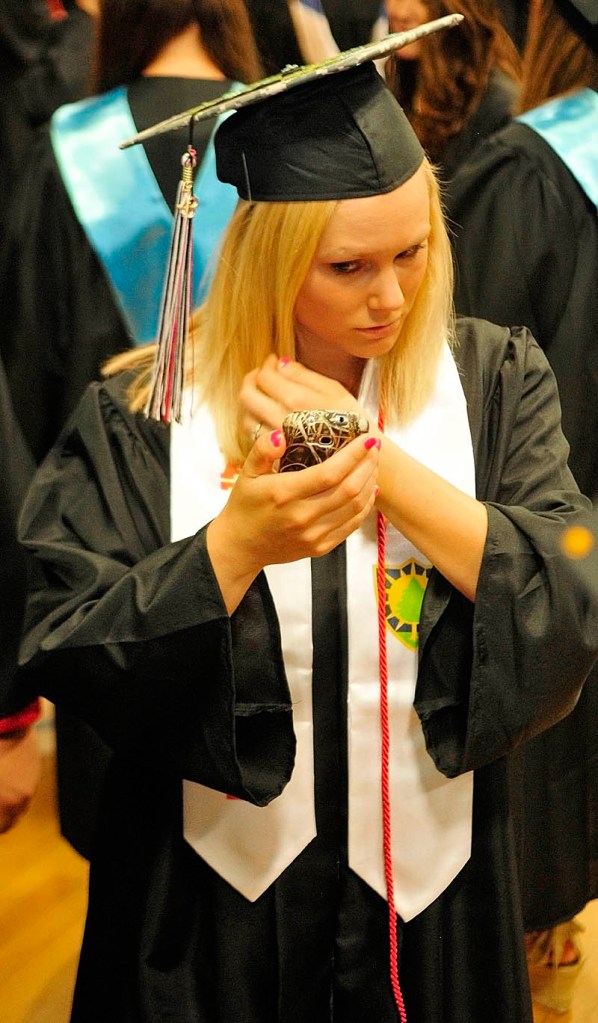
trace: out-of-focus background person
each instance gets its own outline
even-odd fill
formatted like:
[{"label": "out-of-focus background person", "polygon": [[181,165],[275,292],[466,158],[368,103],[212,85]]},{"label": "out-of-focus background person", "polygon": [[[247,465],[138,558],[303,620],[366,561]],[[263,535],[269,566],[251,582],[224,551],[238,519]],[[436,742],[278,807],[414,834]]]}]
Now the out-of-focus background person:
[{"label": "out-of-focus background person", "polygon": [[399,50],[385,65],[385,80],[405,110],[424,149],[444,180],[451,178],[460,164],[483,139],[508,122],[511,116],[518,89],[519,55],[501,20],[495,0],[385,0],[391,32],[405,31],[425,22],[451,14],[461,14],[465,19],[449,32],[436,33]]},{"label": "out-of-focus background person", "polygon": [[[37,461],[41,460],[90,381],[100,375],[102,365],[109,356],[155,336],[181,162],[189,140],[187,131],[153,140],[143,149],[120,153],[118,145],[129,134],[171,114],[217,96],[236,83],[260,78],[261,67],[243,0],[130,0],[98,0],[94,17],[95,37],[91,75],[92,97],[56,111],[48,127],[40,128],[14,192],[4,244],[0,245],[0,343],[15,411],[24,435]],[[58,786],[63,832],[78,850],[88,856],[95,812],[108,753],[93,732],[60,713],[56,719],[58,747]],[[200,291],[213,248],[236,203],[236,190],[216,179],[212,143],[213,123],[194,131],[193,142],[197,155],[195,190],[202,205],[202,233],[197,232],[194,271],[195,301]]]},{"label": "out-of-focus background person", "polygon": [[[556,375],[561,401],[564,431],[571,447],[569,463],[580,487],[593,500],[598,493],[598,8],[597,0],[532,0],[517,119],[480,146],[460,170],[446,194],[457,263],[456,303],[458,311],[511,324],[527,324],[544,350]],[[559,1012],[569,1011],[583,959],[583,943],[574,917],[598,892],[598,674],[594,671],[572,716],[523,747],[524,780],[520,795],[522,832],[521,855],[522,894],[533,992],[537,1003]]]},{"label": "out-of-focus background person", "polygon": [[34,470],[33,460],[27,449],[13,412],[3,366],[0,360],[0,655],[0,833],[9,830],[27,809],[36,790],[40,772],[40,750],[33,726],[39,715],[39,707],[35,699],[25,706],[9,703],[9,692],[16,672],[26,588],[26,572],[24,551],[16,540],[16,523],[21,504]]}]

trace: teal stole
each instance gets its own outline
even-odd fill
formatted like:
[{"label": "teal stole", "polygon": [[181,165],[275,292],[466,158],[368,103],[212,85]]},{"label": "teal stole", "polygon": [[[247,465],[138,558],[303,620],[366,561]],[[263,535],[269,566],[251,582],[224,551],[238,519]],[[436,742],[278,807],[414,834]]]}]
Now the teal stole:
[{"label": "teal stole", "polygon": [[598,208],[598,92],[589,88],[584,88],[574,94],[552,100],[516,118],[537,132],[551,147],[565,164],[594,205]]},{"label": "teal stole", "polygon": [[[52,145],[66,189],[78,219],[103,266],[114,297],[135,343],[155,341],[174,217],[160,190],[142,145],[121,151],[118,144],[137,132],[123,86],[100,96],[62,107],[53,116],[50,127]],[[194,224],[193,287],[194,306],[200,303],[206,291],[212,254],[236,206],[237,192],[231,185],[220,182],[216,176],[213,133],[197,174],[194,191],[200,202]]]}]

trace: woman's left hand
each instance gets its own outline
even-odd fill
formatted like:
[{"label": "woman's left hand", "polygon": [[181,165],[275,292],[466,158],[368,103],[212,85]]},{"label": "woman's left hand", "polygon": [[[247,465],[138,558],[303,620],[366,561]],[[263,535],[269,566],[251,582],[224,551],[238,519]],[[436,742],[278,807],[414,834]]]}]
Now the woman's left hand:
[{"label": "woman's left hand", "polygon": [[[379,466],[377,507],[395,527],[417,547],[462,594],[473,600],[475,596],[488,526],[487,510],[482,503],[463,493],[415,459],[386,437],[382,447]],[[368,418],[353,395],[339,382],[312,371],[299,363],[269,355],[261,367],[245,376],[240,397],[247,432],[254,435],[258,424],[265,430],[279,429],[287,412],[304,409],[325,409],[356,412]],[[370,432],[376,437],[378,424],[370,421]]]},{"label": "woman's left hand", "polygon": [[356,412],[363,416],[364,414],[355,397],[339,382],[315,372],[298,363],[270,354],[261,366],[245,376],[239,397],[243,415],[243,425],[248,434],[254,434],[258,423],[265,432],[280,429],[284,418],[289,412],[307,409],[320,409]]}]

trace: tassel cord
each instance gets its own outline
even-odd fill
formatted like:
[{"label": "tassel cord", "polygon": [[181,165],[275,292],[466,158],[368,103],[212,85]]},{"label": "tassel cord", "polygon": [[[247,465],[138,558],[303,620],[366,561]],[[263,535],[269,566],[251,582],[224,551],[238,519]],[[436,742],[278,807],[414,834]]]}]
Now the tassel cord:
[{"label": "tassel cord", "polygon": [[157,352],[151,379],[149,396],[145,411],[147,417],[168,422],[181,420],[183,391],[185,379],[185,352],[193,300],[193,220],[198,203],[193,191],[193,177],[196,164],[196,150],[190,145],[182,158],[182,174],[177,191],[173,229],[169,251],[168,264],[160,309],[157,340]]},{"label": "tassel cord", "polygon": [[[387,635],[386,612],[386,518],[379,512],[377,518],[378,559],[377,570],[379,667],[380,681],[381,768],[381,796],[382,804],[384,868],[389,918],[390,973],[391,986],[401,1023],[407,1023],[406,1011],[399,980],[397,926],[394,892],[390,782],[390,731],[388,685]],[[381,404],[378,421],[379,430],[384,433],[384,412]]]}]

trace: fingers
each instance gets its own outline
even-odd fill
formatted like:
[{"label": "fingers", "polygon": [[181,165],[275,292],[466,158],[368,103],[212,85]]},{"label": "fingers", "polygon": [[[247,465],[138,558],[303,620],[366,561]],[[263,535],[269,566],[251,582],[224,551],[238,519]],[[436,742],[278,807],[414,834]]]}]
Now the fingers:
[{"label": "fingers", "polygon": [[282,421],[287,410],[283,395],[281,391],[281,381],[277,378],[276,367],[279,360],[273,355],[269,355],[261,368],[257,368],[244,377],[239,396],[239,401],[243,414],[242,422],[244,428],[249,434],[253,433],[257,423],[262,423],[262,431],[271,431],[281,427]]},{"label": "fingers", "polygon": [[286,445],[283,432],[279,429],[264,433],[262,428],[245,462],[243,469],[244,475],[253,478],[272,473],[275,463],[279,460],[285,449]]},{"label": "fingers", "polygon": [[284,450],[284,437],[279,430],[258,437],[223,509],[210,525],[208,532],[208,550],[228,607],[233,606],[258,572],[268,564],[284,563],[322,554],[331,549],[358,527],[372,508],[376,497],[380,442],[374,437],[357,438],[322,464],[292,473],[277,473],[273,471],[275,463]]},{"label": "fingers", "polygon": [[322,408],[361,412],[358,402],[339,382],[308,369],[299,363],[270,354],[259,368],[254,370],[245,377],[241,389],[239,399],[243,414],[243,426],[251,435],[257,423],[262,423],[265,428],[271,430],[279,428],[285,415],[289,412],[304,409]]},{"label": "fingers", "polygon": [[292,475],[305,477],[309,473],[316,477],[312,495],[305,500],[302,506],[302,523],[306,541],[313,546],[312,556],[323,553],[331,549],[358,528],[372,509],[377,495],[377,486],[379,441],[369,437],[373,444],[368,447],[359,439],[321,465]]},{"label": "fingers", "polygon": [[275,475],[267,481],[268,543],[264,553],[267,559],[264,564],[290,561],[320,555],[330,550],[358,528],[372,509],[376,497],[379,454],[379,443],[374,437],[358,438],[322,464],[296,472]]},{"label": "fingers", "polygon": [[[292,404],[289,411],[300,408],[313,406],[300,404],[302,400],[317,398],[322,407],[329,407],[324,404],[325,400],[333,402],[332,408],[336,408],[336,401],[342,401],[344,409],[349,396],[348,392],[336,379],[327,377],[307,368],[299,362],[286,359],[277,360],[275,368],[279,378],[284,379],[285,393]],[[263,369],[270,371],[270,366]]]},{"label": "fingers", "polygon": [[295,498],[304,500],[329,495],[331,501],[335,501],[335,491],[340,487],[345,497],[349,496],[355,480],[363,484],[373,466],[377,472],[381,441],[370,434],[359,436],[342,447],[331,456],[317,465],[294,472],[282,474],[280,479],[287,481],[292,493]]}]

